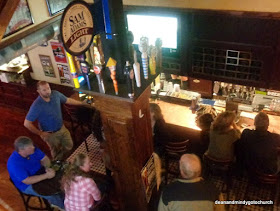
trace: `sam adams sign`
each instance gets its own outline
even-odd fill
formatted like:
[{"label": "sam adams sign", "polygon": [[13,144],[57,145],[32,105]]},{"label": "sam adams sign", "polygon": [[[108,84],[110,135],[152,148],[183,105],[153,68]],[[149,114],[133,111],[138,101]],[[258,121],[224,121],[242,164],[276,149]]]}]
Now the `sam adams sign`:
[{"label": "sam adams sign", "polygon": [[66,8],[63,14],[61,22],[60,31],[62,39],[63,45],[64,43],[65,48],[70,54],[75,55],[80,55],[86,51],[90,46],[92,42],[93,38],[93,28],[94,26],[93,21],[93,17],[90,10],[89,6],[86,2],[77,0],[69,4]]}]

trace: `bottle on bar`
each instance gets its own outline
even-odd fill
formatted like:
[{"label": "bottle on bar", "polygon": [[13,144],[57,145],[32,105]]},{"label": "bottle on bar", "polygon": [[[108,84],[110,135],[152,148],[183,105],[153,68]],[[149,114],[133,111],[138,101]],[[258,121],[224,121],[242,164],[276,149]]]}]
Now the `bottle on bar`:
[{"label": "bottle on bar", "polygon": [[110,57],[107,62],[106,66],[109,68],[111,75],[110,75],[113,82],[114,90],[115,90],[115,94],[118,95],[118,83],[116,77],[116,69],[117,61],[114,59]]},{"label": "bottle on bar", "polygon": [[141,82],[140,69],[140,65],[137,60],[137,54],[135,50],[134,51],[134,62],[133,66],[135,78],[137,87],[141,87]]},{"label": "bottle on bar", "polygon": [[146,79],[148,79],[148,53],[147,55],[148,49],[148,38],[146,37],[141,37],[140,40],[139,51],[141,52],[142,64],[142,66],[145,80]]},{"label": "bottle on bar", "polygon": [[103,79],[101,74],[102,68],[102,66],[100,65],[94,65],[94,72],[96,75],[98,81],[99,91],[99,92],[104,94],[105,93],[105,89]]},{"label": "bottle on bar", "polygon": [[162,40],[159,38],[157,38],[155,42],[156,50],[156,64],[157,68],[160,68],[161,70],[162,66]]},{"label": "bottle on bar", "polygon": [[88,88],[88,90],[91,90],[91,87],[88,74],[89,74],[90,70],[90,64],[89,66],[88,62],[85,61],[85,57],[86,56],[83,55],[79,56],[79,58],[81,71],[83,75],[83,76],[87,82]]},{"label": "bottle on bar", "polygon": [[150,44],[149,50],[149,54],[148,54],[150,58],[149,61],[149,66],[151,75],[155,75],[156,73],[156,50],[155,46],[151,45]]},{"label": "bottle on bar", "polygon": [[97,81],[98,79],[99,92],[104,94],[105,92],[105,90],[102,75],[102,66],[103,68],[102,61],[102,56],[99,51],[97,40],[96,36],[95,36],[93,49],[94,58],[93,62],[94,60],[93,68],[96,75]]},{"label": "bottle on bar", "polygon": [[133,80],[134,76],[133,69],[130,64],[129,61],[126,61],[125,72],[127,80],[128,94],[129,97],[132,98],[133,98],[134,94],[133,89]]}]

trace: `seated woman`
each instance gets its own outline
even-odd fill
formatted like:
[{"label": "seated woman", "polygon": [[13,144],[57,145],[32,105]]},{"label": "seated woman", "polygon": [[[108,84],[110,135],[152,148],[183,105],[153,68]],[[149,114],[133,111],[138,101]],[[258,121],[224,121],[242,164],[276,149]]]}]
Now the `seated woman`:
[{"label": "seated woman", "polygon": [[80,153],[75,158],[73,162],[70,166],[66,171],[62,179],[62,186],[65,191],[65,198],[64,203],[66,211],[80,211],[89,210],[94,205],[95,201],[99,201],[101,198],[101,194],[96,184],[93,180],[88,173],[92,165],[88,156],[84,154]]},{"label": "seated woman", "polygon": [[151,122],[153,135],[154,147],[154,152],[158,154],[161,158],[162,157],[164,153],[164,149],[166,142],[167,144],[168,138],[169,138],[168,133],[166,130],[166,124],[164,119],[160,108],[158,104],[152,103],[150,103],[150,108]]},{"label": "seated woman", "polygon": [[241,134],[237,127],[235,123],[235,114],[232,112],[227,111],[218,115],[217,117],[212,124],[210,131],[210,141],[208,149],[206,153],[209,156],[218,160],[225,161],[233,161],[234,159],[234,143],[239,139]]},{"label": "seated woman", "polygon": [[198,148],[198,154],[201,158],[208,148],[210,139],[209,135],[210,131],[210,129],[211,125],[214,120],[214,119],[213,115],[209,113],[205,113],[197,118],[197,126],[201,129],[200,136],[200,142]]}]

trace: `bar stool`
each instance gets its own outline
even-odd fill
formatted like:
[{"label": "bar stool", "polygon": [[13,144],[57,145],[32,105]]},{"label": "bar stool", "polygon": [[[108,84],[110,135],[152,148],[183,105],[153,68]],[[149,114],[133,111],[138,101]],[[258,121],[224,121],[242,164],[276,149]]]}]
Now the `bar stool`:
[{"label": "bar stool", "polygon": [[220,176],[221,174],[223,181],[222,192],[226,192],[228,193],[231,186],[232,180],[231,182],[232,170],[232,161],[228,160],[222,161],[209,156],[210,155],[205,154],[203,155],[204,171],[203,175],[206,179],[207,178],[211,175],[216,175]]},{"label": "bar stool", "polygon": [[[179,142],[168,142],[165,146],[165,170],[166,168],[165,175],[165,184],[167,184],[168,180],[168,174],[171,174],[176,176],[177,177],[178,177],[180,173],[179,169],[179,165],[178,163],[180,159],[180,158],[183,154],[187,153],[187,146],[189,142],[189,139]],[[176,164],[175,170],[170,167],[171,162]]]},{"label": "bar stool", "polygon": [[[53,211],[50,204],[49,203],[46,199],[36,196],[28,194],[26,194],[22,192],[15,186],[14,182],[13,182],[10,177],[10,180],[14,187],[16,188],[20,195],[23,201],[25,208],[26,211],[31,210],[42,210]],[[30,204],[30,200],[33,198],[37,198],[40,204],[40,207],[35,207]],[[45,204],[44,205],[44,206],[41,205]]]},{"label": "bar stool", "polygon": [[[76,139],[75,133],[78,128],[80,128],[83,134],[83,138],[86,135],[93,134],[94,138],[95,136],[99,142],[103,142],[102,129],[102,123],[99,111],[93,107],[77,106],[64,104],[64,108],[65,108],[67,114],[69,115],[71,123],[71,128],[74,139],[75,141]],[[89,151],[88,144],[86,138],[84,140],[87,151]],[[86,133],[85,128],[86,128],[88,133]]]},{"label": "bar stool", "polygon": [[[87,107],[81,106],[77,106],[64,104],[65,109],[70,118],[71,124],[71,128],[74,139],[75,141],[76,139],[76,135],[75,133],[78,128],[80,128],[83,134],[83,138],[84,137],[85,131],[85,126],[91,134],[92,130],[92,126],[91,123],[92,119],[93,109],[91,109]],[[86,149],[88,151],[89,151],[88,144],[86,138],[84,138]]]},{"label": "bar stool", "polygon": [[[253,168],[249,168],[248,172],[249,178],[249,179],[245,192],[246,200],[250,200],[248,197],[250,192],[250,188],[253,186],[263,187],[261,188],[269,187],[268,189],[270,193],[268,199],[263,199],[261,195],[259,196],[258,197],[259,200],[268,200],[272,199],[277,206],[279,205],[279,201],[277,197],[276,196],[278,185],[279,179],[279,175],[277,174],[266,174],[261,172],[257,169]],[[243,210],[242,209],[244,205],[242,205],[239,210]],[[273,209],[273,204],[270,207],[272,211]],[[266,207],[268,206],[266,205],[265,205]]]}]

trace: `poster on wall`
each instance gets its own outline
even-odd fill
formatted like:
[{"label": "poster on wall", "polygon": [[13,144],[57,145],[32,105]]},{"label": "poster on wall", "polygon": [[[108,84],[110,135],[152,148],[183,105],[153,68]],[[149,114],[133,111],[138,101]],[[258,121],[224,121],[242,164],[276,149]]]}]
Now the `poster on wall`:
[{"label": "poster on wall", "polygon": [[27,0],[20,0],[20,1],[11,19],[4,35],[4,37],[5,37],[14,33],[34,23],[31,15]]},{"label": "poster on wall", "polygon": [[69,65],[57,64],[58,69],[60,78],[61,84],[64,84],[71,85],[71,81],[70,72],[68,66]]},{"label": "poster on wall", "polygon": [[54,42],[50,42],[54,55],[55,59],[56,62],[61,63],[67,63],[67,61],[65,51],[63,46],[62,43]]},{"label": "poster on wall", "polygon": [[53,66],[51,60],[50,56],[44,55],[39,55],[39,56],[43,70],[45,74],[46,75],[44,76],[55,77],[55,74]]},{"label": "poster on wall", "polygon": [[141,172],[142,183],[146,194],[146,198],[147,202],[149,202],[152,194],[153,188],[155,187],[156,183],[156,176],[154,160],[153,154],[142,169]]}]

